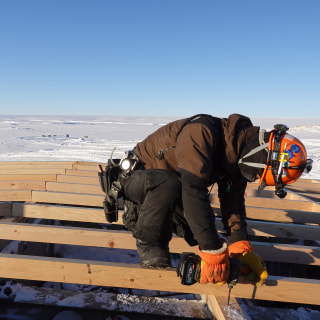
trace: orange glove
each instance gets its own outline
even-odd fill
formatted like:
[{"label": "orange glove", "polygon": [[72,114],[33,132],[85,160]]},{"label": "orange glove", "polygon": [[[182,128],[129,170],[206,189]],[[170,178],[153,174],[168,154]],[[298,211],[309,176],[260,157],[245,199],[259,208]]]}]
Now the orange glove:
[{"label": "orange glove", "polygon": [[239,259],[242,265],[241,268],[241,273],[247,275],[248,281],[255,285],[259,286],[263,285],[268,276],[266,265],[259,255],[254,252],[250,242],[245,240],[241,240],[243,241],[238,241],[234,243],[229,246],[229,254],[231,258],[235,258]]},{"label": "orange glove", "polygon": [[228,247],[227,243],[223,240],[223,247],[217,250],[207,250],[201,251],[199,247],[199,254],[201,258],[201,273],[200,282],[201,284],[212,283],[220,285],[224,284],[228,279],[230,271],[229,262],[228,251]]}]

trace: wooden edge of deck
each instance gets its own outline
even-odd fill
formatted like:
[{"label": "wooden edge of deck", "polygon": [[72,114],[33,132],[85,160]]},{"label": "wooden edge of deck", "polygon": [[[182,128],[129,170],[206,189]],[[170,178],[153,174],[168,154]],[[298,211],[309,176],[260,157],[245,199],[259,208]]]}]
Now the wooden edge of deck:
[{"label": "wooden edge of deck", "polygon": [[[228,296],[228,285],[219,286],[210,284],[204,285],[197,283],[191,286],[186,286],[181,284],[174,269],[167,270],[149,269],[144,269],[134,264],[129,264],[86,260],[55,258],[9,254],[0,254],[0,273],[3,278],[23,279],[80,284],[141,289],[155,289],[163,291],[200,294],[205,294],[219,296]],[[231,297],[267,300],[319,305],[320,287],[320,280],[316,280],[292,278],[270,276],[266,281],[265,285],[258,288],[250,284],[241,281],[231,290]]]}]

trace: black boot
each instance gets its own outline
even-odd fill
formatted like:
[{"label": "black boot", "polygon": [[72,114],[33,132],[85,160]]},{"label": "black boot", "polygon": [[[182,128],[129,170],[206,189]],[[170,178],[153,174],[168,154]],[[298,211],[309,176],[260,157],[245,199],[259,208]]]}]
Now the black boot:
[{"label": "black boot", "polygon": [[157,246],[137,239],[136,241],[137,249],[139,254],[140,260],[140,266],[144,268],[150,268],[163,269],[172,267],[171,262],[171,256],[169,251],[168,244],[160,245]]}]

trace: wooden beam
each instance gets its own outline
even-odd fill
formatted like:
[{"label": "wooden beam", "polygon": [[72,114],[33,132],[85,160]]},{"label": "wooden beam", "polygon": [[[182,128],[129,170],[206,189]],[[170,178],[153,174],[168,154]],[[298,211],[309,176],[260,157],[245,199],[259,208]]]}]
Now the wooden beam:
[{"label": "wooden beam", "polygon": [[[320,204],[311,201],[307,199],[304,200],[306,201],[296,200],[274,199],[263,198],[251,197],[245,197],[246,206],[257,207],[271,208],[278,209],[278,208],[285,209],[291,209],[307,211],[316,211],[320,212]],[[219,199],[217,194],[211,194],[211,203],[215,204],[219,204]]]},{"label": "wooden beam", "polygon": [[2,190],[0,193],[0,201],[30,201],[32,200],[31,195],[31,191],[29,190]]},{"label": "wooden beam", "polygon": [[[94,164],[77,164],[72,168],[74,169],[82,171],[93,171],[98,172],[99,170],[98,165],[100,164],[96,163],[92,163]],[[106,165],[102,164],[101,163],[102,167],[106,167],[104,166]]]},{"label": "wooden beam", "polygon": [[[41,225],[3,222],[5,223],[0,223],[0,237],[4,239],[35,242],[54,243],[73,245],[101,247],[136,250],[135,240],[130,232],[88,228],[79,228]],[[305,246],[271,243],[251,242],[255,250],[265,261],[274,261],[290,263],[316,265],[320,265],[320,247]],[[187,251],[198,253],[198,247],[189,247],[183,238],[175,237],[170,241],[170,251],[179,253]]]},{"label": "wooden beam", "polygon": [[27,174],[21,173],[23,174],[0,174],[0,181],[56,181],[56,174]]},{"label": "wooden beam", "polygon": [[19,203],[12,203],[12,215],[15,216],[34,218],[50,219],[55,220],[80,221],[78,222],[104,223],[106,223],[106,220],[104,212],[102,208],[96,208],[78,207],[59,205],[32,204]]},{"label": "wooden beam", "polygon": [[61,192],[70,192],[75,193],[90,194],[101,195],[105,195],[105,193],[104,193],[99,185],[95,185],[75,183],[71,183],[51,182],[46,182],[46,191]]},{"label": "wooden beam", "polygon": [[72,183],[86,184],[99,185],[100,187],[98,175],[97,177],[95,177],[75,176],[75,175],[72,176],[68,175],[57,175],[57,182]]},{"label": "wooden beam", "polygon": [[39,167],[34,167],[32,166],[23,168],[17,167],[13,167],[3,168],[2,169],[0,165],[0,174],[30,174],[65,174],[65,170],[67,170],[63,167],[59,167],[55,168],[45,166]]},{"label": "wooden beam", "polygon": [[32,191],[32,201],[37,202],[52,203],[63,204],[80,205],[85,206],[102,207],[103,203],[104,197],[103,195],[94,195],[80,194],[61,192],[50,192],[36,191]]},{"label": "wooden beam", "polygon": [[317,241],[320,239],[319,234],[319,225],[307,225],[289,224],[273,222],[247,220],[247,227],[249,235],[262,236],[283,238],[292,239],[296,239],[313,240]]},{"label": "wooden beam", "polygon": [[0,181],[0,192],[2,192],[2,190],[40,190],[44,191],[45,189],[45,181]]},{"label": "wooden beam", "polygon": [[86,170],[79,170],[71,169],[67,169],[65,174],[68,175],[84,176],[91,177],[97,177],[98,175],[98,171]]},{"label": "wooden beam", "polygon": [[[147,269],[140,268],[139,265],[96,261],[56,258],[28,256],[21,256],[13,254],[0,254],[0,277],[4,278],[23,279],[92,285],[155,290],[174,292],[215,295],[218,296],[227,296],[228,292],[228,285],[218,286],[208,284],[204,285],[197,283],[191,286],[186,286],[181,284],[174,269],[169,270]],[[266,281],[264,286],[257,288],[249,284],[245,283],[241,280],[231,291],[232,297],[247,298],[252,298],[265,300],[290,302],[304,304],[311,304],[320,305],[320,280],[313,280],[270,276]]]},{"label": "wooden beam", "polygon": [[[62,206],[41,205],[33,204],[13,203],[13,215],[18,216],[35,218],[76,221],[98,223],[106,223],[105,215],[103,209],[96,209]],[[254,221],[248,220],[248,232],[250,235],[276,237],[294,239],[319,240],[318,226],[314,226],[304,225]],[[218,217],[216,220],[216,225],[219,231],[223,232],[223,227],[221,221]],[[119,210],[119,222],[122,222],[122,212]]]},{"label": "wooden beam", "polygon": [[[253,219],[267,221],[287,222],[291,222],[305,224],[320,224],[320,212],[309,211],[289,210],[290,209],[284,210],[280,208],[279,209],[261,208],[246,206],[247,219]],[[212,208],[214,208],[215,213],[219,216],[221,216],[220,205],[215,204],[211,204]]]}]

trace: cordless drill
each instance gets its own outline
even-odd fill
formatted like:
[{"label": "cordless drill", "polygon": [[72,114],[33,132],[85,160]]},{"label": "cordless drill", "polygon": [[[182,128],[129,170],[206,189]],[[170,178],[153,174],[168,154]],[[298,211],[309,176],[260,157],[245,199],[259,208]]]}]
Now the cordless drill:
[{"label": "cordless drill", "polygon": [[[180,260],[176,269],[177,275],[181,280],[181,284],[186,285],[191,285],[197,282],[200,282],[201,272],[201,257],[193,253],[183,252],[181,256]],[[229,258],[230,262],[230,274],[227,282],[230,290],[232,289],[234,285],[238,282],[238,278],[240,273],[240,261],[235,258]]]}]

